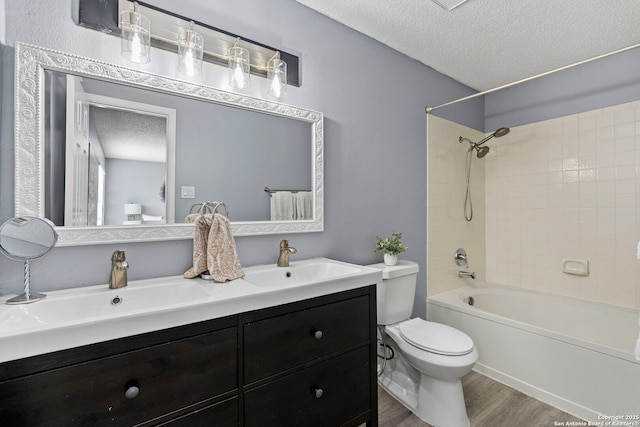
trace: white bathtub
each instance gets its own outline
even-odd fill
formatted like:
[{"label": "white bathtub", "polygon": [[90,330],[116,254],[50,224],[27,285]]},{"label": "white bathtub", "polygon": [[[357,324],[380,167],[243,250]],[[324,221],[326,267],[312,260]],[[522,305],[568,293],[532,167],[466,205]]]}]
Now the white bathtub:
[{"label": "white bathtub", "polygon": [[[427,299],[427,312],[429,320],[447,324],[463,331],[472,338],[479,352],[479,360],[474,369],[532,396],[584,419],[602,425],[616,417],[627,425],[640,425],[640,362],[635,360],[633,352],[638,333],[638,311],[565,297],[533,292],[511,287],[481,283],[433,296]],[[469,297],[473,298],[474,306],[468,305]]]}]

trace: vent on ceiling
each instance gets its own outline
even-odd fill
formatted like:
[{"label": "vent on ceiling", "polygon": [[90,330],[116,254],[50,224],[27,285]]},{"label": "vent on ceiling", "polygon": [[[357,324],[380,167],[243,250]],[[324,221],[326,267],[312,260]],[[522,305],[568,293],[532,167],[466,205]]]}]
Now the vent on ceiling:
[{"label": "vent on ceiling", "polygon": [[450,11],[463,4],[469,0],[431,0],[435,3],[441,7],[448,11]]}]

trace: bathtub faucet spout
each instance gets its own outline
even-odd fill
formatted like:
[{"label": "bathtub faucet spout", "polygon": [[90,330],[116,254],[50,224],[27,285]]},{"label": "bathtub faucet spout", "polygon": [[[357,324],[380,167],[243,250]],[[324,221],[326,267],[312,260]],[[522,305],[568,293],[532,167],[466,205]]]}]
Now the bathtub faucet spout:
[{"label": "bathtub faucet spout", "polygon": [[475,273],[476,272],[459,271],[458,276],[461,278],[469,278],[474,279],[476,278]]}]

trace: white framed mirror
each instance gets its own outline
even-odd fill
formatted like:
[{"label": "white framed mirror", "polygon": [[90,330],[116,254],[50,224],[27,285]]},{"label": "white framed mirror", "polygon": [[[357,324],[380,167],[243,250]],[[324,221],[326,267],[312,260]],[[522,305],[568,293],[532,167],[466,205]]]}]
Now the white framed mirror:
[{"label": "white framed mirror", "polygon": [[[52,177],[50,134],[70,131],[49,128],[51,121],[50,76],[55,75],[59,80],[71,75],[80,80],[92,100],[109,94],[136,104],[153,104],[159,109],[151,115],[167,117],[168,142],[166,162],[163,166],[165,183],[156,178],[155,195],[170,192],[169,203],[165,203],[164,211],[151,211],[150,204],[138,201],[141,196],[127,195],[117,198],[106,192],[100,210],[109,203],[115,204],[117,211],[113,220],[103,219],[100,226],[94,221],[96,215],[91,215],[87,223],[68,225],[68,221],[54,221],[59,238],[57,246],[90,245],[123,242],[137,242],[193,238],[193,224],[184,222],[194,204],[214,200],[227,204],[234,236],[323,231],[323,115],[319,112],[230,92],[199,84],[17,42],[16,47],[15,216],[54,216],[50,207],[59,203],[69,191]],[[292,219],[274,215],[273,193],[267,189],[307,192],[308,214]],[[134,225],[123,216],[133,209],[151,219]],[[184,187],[195,189],[195,198],[183,198]],[[218,124],[215,129],[199,128],[198,121]],[[131,187],[142,187],[141,179],[128,180]],[[209,161],[196,166],[198,156]],[[96,111],[91,120],[104,115]],[[93,108],[104,107],[94,100]],[[175,117],[166,112],[175,108]],[[216,152],[203,152],[214,147]],[[246,133],[253,128],[257,134]]]}]

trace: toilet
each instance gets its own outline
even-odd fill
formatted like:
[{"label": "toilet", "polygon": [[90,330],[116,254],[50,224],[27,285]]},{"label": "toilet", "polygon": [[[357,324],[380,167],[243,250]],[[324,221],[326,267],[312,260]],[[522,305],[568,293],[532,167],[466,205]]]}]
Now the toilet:
[{"label": "toilet", "polygon": [[413,307],[417,274],[419,270],[417,263],[401,260],[394,267],[383,264],[373,264],[368,267],[382,269],[383,281],[377,285],[377,316],[379,345],[378,350],[378,382],[388,392],[424,421],[437,427],[469,427],[469,420],[466,411],[462,387],[461,378],[469,372],[478,359],[478,354],[470,337],[458,330],[446,325],[411,317]]}]

